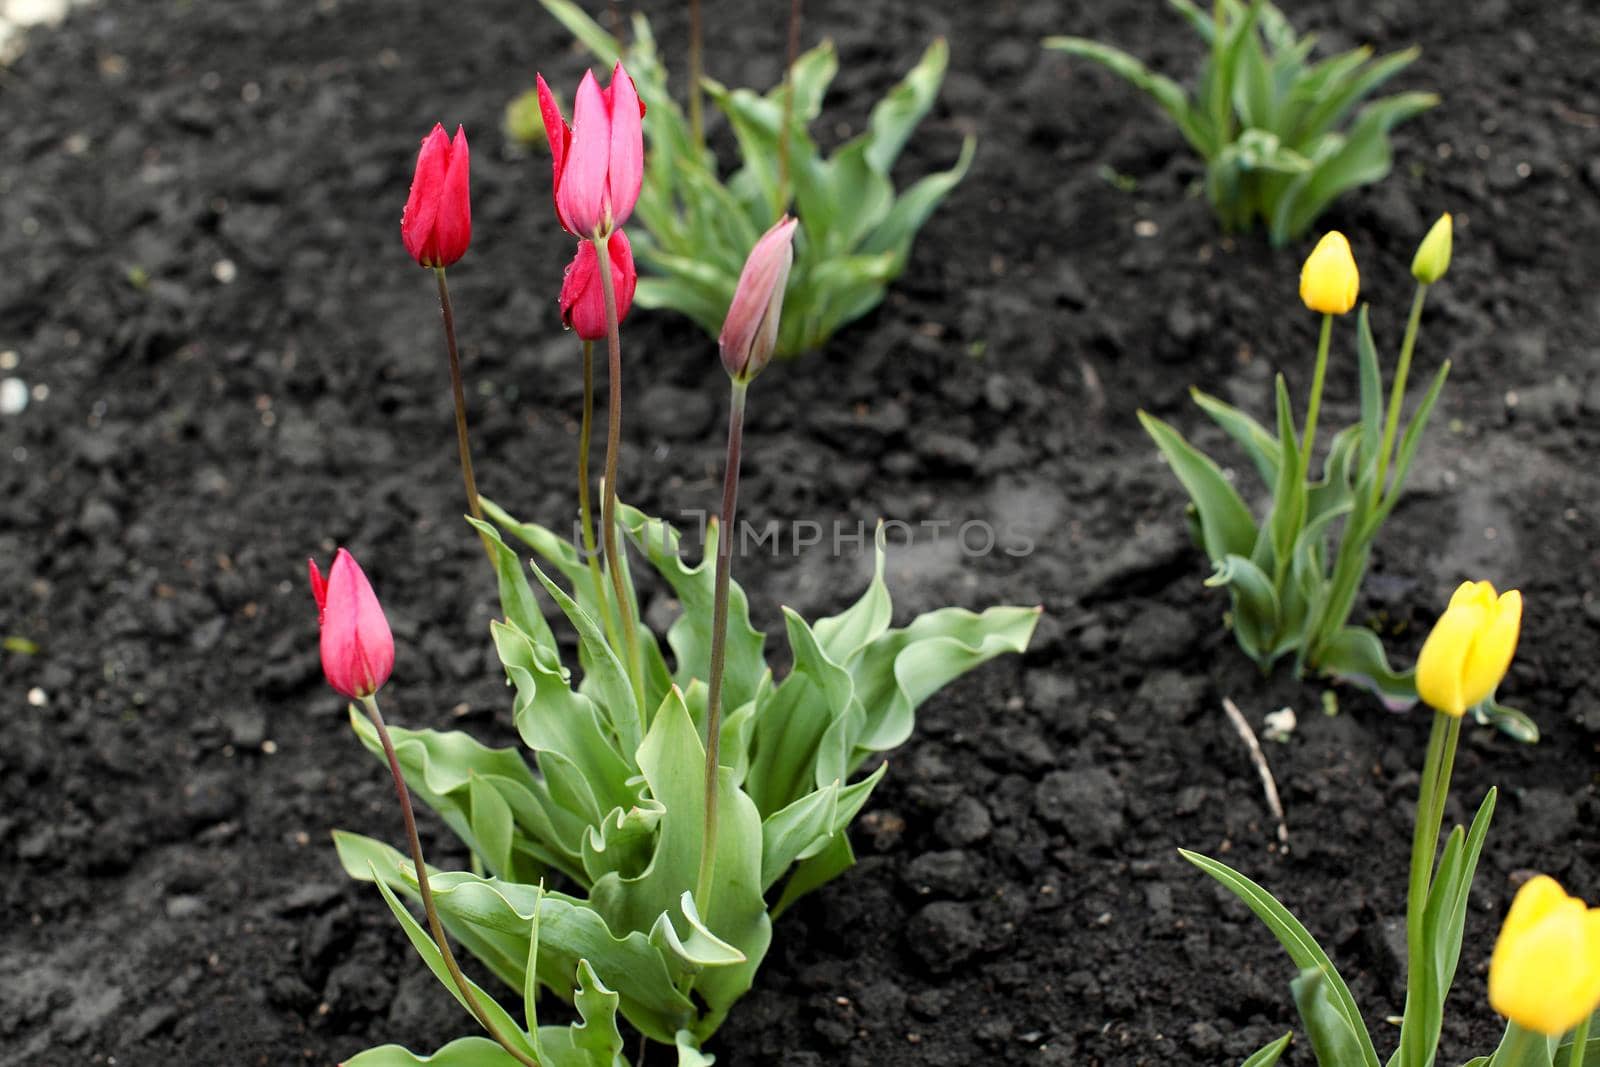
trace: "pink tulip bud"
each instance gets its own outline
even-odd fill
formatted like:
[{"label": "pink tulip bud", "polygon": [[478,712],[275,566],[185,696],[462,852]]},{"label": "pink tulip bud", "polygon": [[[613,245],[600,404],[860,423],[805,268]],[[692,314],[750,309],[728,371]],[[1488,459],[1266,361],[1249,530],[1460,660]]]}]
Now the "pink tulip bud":
[{"label": "pink tulip bud", "polygon": [[319,614],[321,658],[326,679],[335,690],[353,699],[362,699],[375,693],[388,679],[393,669],[394,649],[390,628],[370,583],[352,555],[340,547],[325,582],[314,560],[308,561],[310,584]]},{"label": "pink tulip bud", "polygon": [[757,241],[742,270],[719,340],[720,351],[725,368],[737,381],[751,381],[769,362],[776,345],[785,290],[793,259],[793,234],[798,221],[785,215]]},{"label": "pink tulip bud", "polygon": [[[608,330],[605,312],[603,288],[598,266],[598,257],[593,241],[584,240],[579,243],[574,260],[567,267],[560,295],[560,305],[563,322],[587,342],[606,338]],[[607,245],[619,323],[628,315],[636,288],[637,276],[630,244],[624,232],[618,228],[610,235]]]},{"label": "pink tulip bud", "polygon": [[471,239],[469,184],[469,150],[463,130],[459,125],[453,141],[447,137],[442,125],[437,124],[422,143],[408,200],[402,216],[402,236],[407,250],[421,266],[435,268],[451,266],[465,254]]},{"label": "pink tulip bud", "polygon": [[642,119],[646,110],[631,79],[619,62],[614,69],[610,86],[602,91],[591,71],[584,75],[575,98],[573,123],[569,129],[542,75],[537,81],[539,101],[553,160],[553,195],[560,224],[571,234],[584,238],[607,235],[628,220],[639,196],[643,175]]}]

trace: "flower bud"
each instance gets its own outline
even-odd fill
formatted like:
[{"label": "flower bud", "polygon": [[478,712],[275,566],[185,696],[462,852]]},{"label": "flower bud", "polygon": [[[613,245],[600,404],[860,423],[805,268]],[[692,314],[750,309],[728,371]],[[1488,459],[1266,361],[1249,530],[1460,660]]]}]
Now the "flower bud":
[{"label": "flower bud", "polygon": [[560,224],[571,234],[583,238],[605,235],[627,222],[638,198],[643,180],[642,119],[646,109],[625,69],[619,62],[614,69],[611,84],[603,91],[591,72],[586,73],[575,96],[573,119],[570,128],[561,117],[559,106],[541,76],[536,80],[540,106],[553,160],[553,195]]},{"label": "flower bud", "polygon": [[793,260],[793,237],[797,220],[786,215],[757,240],[743,268],[718,342],[725,369],[736,381],[751,381],[769,362],[776,345],[785,290]]},{"label": "flower bud", "polygon": [[349,552],[342,548],[338,550],[325,582],[314,560],[308,561],[310,585],[319,611],[321,661],[327,681],[337,691],[355,700],[371,696],[389,679],[394,663],[393,639],[385,615],[366,576]]},{"label": "flower bud", "polygon": [[[559,300],[563,322],[583,340],[593,341],[605,338],[608,332],[597,253],[592,240],[579,241],[575,259],[567,266]],[[629,313],[637,282],[637,275],[630,244],[624,232],[618,228],[610,235],[607,244],[619,324]]]},{"label": "flower bud", "polygon": [[1443,277],[1449,268],[1452,251],[1453,227],[1452,216],[1445,212],[1432,226],[1417,249],[1411,267],[1411,273],[1418,282],[1431,285]]},{"label": "flower bud", "polygon": [[1521,593],[1513,589],[1497,597],[1491,582],[1466,582],[1457,588],[1446,609],[1427,638],[1417,659],[1415,678],[1418,696],[1436,710],[1458,717],[1492,695],[1509,668],[1518,641],[1522,609]]},{"label": "flower bud", "polygon": [[1587,908],[1582,900],[1568,896],[1554,879],[1541,874],[1526,882],[1517,893],[1508,912],[1491,957],[1488,982],[1490,1002],[1495,1011],[1524,1028],[1555,1038],[1571,1029],[1600,1007],[1600,909]]},{"label": "flower bud", "polygon": [[1300,296],[1309,309],[1326,314],[1345,314],[1355,305],[1359,292],[1359,273],[1347,239],[1339,231],[1330,231],[1322,237],[1304,263],[1301,274]]},{"label": "flower bud", "polygon": [[442,125],[437,124],[422,143],[409,196],[402,217],[402,236],[406,249],[421,266],[436,268],[451,266],[464,255],[470,243],[471,227],[469,188],[469,150],[463,130],[459,125],[453,141],[447,137]]}]

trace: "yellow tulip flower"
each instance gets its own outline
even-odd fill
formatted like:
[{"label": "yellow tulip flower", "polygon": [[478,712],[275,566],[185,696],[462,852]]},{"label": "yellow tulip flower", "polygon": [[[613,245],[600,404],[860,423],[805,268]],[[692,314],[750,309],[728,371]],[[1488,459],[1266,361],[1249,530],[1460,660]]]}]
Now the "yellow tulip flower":
[{"label": "yellow tulip flower", "polygon": [[1326,314],[1345,314],[1356,304],[1360,285],[1359,273],[1348,241],[1340,231],[1330,231],[1322,237],[1304,263],[1301,274],[1300,296],[1309,309]]},{"label": "yellow tulip flower", "polygon": [[1568,896],[1554,879],[1540,874],[1524,884],[1513,899],[1490,961],[1489,994],[1491,1005],[1498,1013],[1526,1029],[1555,1037],[1575,1027],[1600,1005],[1600,909],[1587,908],[1582,900]]},{"label": "yellow tulip flower", "polygon": [[1518,642],[1522,609],[1521,593],[1513,589],[1497,597],[1491,582],[1466,582],[1459,586],[1442,615],[1427,638],[1417,660],[1415,675],[1418,696],[1436,710],[1458,717],[1493,694],[1508,669]]}]

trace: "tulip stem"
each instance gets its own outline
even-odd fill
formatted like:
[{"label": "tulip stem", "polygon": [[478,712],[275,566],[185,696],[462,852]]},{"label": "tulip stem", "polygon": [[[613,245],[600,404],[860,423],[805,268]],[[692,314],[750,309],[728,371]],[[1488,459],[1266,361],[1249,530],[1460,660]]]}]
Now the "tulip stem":
[{"label": "tulip stem", "polygon": [[590,491],[589,467],[594,399],[593,341],[583,339],[583,395],[578,458],[579,502],[581,529],[580,533],[586,561],[594,586],[597,606],[609,643],[614,647],[618,644],[613,616],[608,604],[594,530]]},{"label": "tulip stem", "polygon": [[472,986],[463,973],[448,943],[434,902],[408,789],[388,730],[373,694],[361,698],[364,707],[376,731],[388,761],[400,805],[424,911],[434,941],[439,949],[445,967],[470,1012],[490,1036],[509,1054],[525,1067],[540,1067],[537,1061],[512,1044],[495,1027],[480,1003]]},{"label": "tulip stem", "polygon": [[622,402],[622,371],[618,309],[609,253],[609,235],[591,239],[597,254],[597,267],[601,280],[606,319],[609,356],[609,397],[606,462],[602,490],[602,542],[620,616],[625,648],[636,701],[641,716],[648,716],[645,699],[643,671],[635,620],[623,575],[623,561],[618,549],[616,534],[616,486],[621,438]]},{"label": "tulip stem", "polygon": [[[471,457],[468,432],[465,395],[451,300],[444,267],[434,267],[437,282],[443,326],[448,355],[455,410],[455,420],[459,458],[467,497],[468,509],[472,517],[481,522],[483,518]],[[492,565],[495,561],[495,555],[487,537],[480,532],[479,536]]]},{"label": "tulip stem", "polygon": [[697,151],[703,155],[705,147],[701,82],[703,74],[702,65],[702,21],[700,0],[689,0],[689,48],[688,53],[689,75],[689,116],[693,143]]},{"label": "tulip stem", "polygon": [[[1425,973],[1431,957],[1424,927],[1425,912],[1436,858],[1438,842],[1461,726],[1461,718],[1435,711],[1419,791],[1411,857],[1407,907],[1407,997],[1401,1032],[1401,1064],[1420,1066],[1427,1061],[1427,1051],[1423,1046],[1427,1039],[1421,1019]],[[1445,990],[1434,990],[1435,997],[1442,999]]]},{"label": "tulip stem", "polygon": [[1321,329],[1308,408],[1302,448],[1300,457],[1298,483],[1303,486],[1309,476],[1312,450],[1314,446],[1324,384],[1334,316],[1325,313]]},{"label": "tulip stem", "polygon": [[793,121],[794,99],[793,73],[798,56],[802,14],[802,0],[791,0],[787,47],[787,60],[784,77],[782,122],[779,133],[777,194],[778,202],[775,213],[780,219],[788,209],[790,195],[791,126]]},{"label": "tulip stem", "polygon": [[1402,345],[1389,403],[1383,438],[1378,457],[1377,476],[1374,485],[1374,505],[1384,494],[1386,477],[1396,437],[1409,372],[1423,308],[1429,288],[1428,283],[1419,283],[1415,293]]},{"label": "tulip stem", "polygon": [[695,897],[701,920],[706,922],[715,868],[718,810],[721,715],[733,543],[737,538],[736,515],[747,382],[736,379],[732,383],[720,528],[717,535],[712,630],[707,701],[705,750],[705,801],[702,849]]},{"label": "tulip stem", "polygon": [[1586,1015],[1573,1031],[1572,1043],[1566,1067],[1584,1067],[1585,1056],[1592,1019],[1592,1015]]}]

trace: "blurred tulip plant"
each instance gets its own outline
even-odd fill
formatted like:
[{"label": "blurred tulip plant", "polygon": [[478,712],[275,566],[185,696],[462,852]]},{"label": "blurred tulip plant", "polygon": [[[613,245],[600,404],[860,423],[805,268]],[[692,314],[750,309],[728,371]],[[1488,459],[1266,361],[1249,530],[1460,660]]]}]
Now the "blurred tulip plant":
[{"label": "blurred tulip plant", "polygon": [[[1268,511],[1259,524],[1223,469],[1167,423],[1140,411],[1140,419],[1191,498],[1189,530],[1215,569],[1205,584],[1229,591],[1230,623],[1241,648],[1266,672],[1283,656],[1292,656],[1296,674],[1308,667],[1371,689],[1393,710],[1410,708],[1418,697],[1413,673],[1393,670],[1375,631],[1348,623],[1380,528],[1401,499],[1406,479],[1451,364],[1443,362],[1406,425],[1401,422],[1411,364],[1427,293],[1449,267],[1451,219],[1442,215],[1422,243],[1411,266],[1417,285],[1386,406],[1379,360],[1366,306],[1356,316],[1356,360],[1360,399],[1360,421],[1332,436],[1319,479],[1311,474],[1334,321],[1356,307],[1360,276],[1346,239],[1336,231],[1326,234],[1303,264],[1300,293],[1306,307],[1322,316],[1303,432],[1298,430],[1284,376],[1275,379],[1276,433],[1240,409],[1198,389],[1190,390],[1196,403],[1240,447],[1271,492]],[[1475,714],[1528,741],[1538,736],[1528,717],[1490,701],[1475,707]]]},{"label": "blurred tulip plant", "polygon": [[[773,917],[854,864],[846,830],[888,768],[875,757],[907,740],[919,705],[951,680],[999,654],[1024,650],[1039,616],[1036,608],[943,609],[894,628],[880,530],[873,576],[858,601],[837,615],[810,623],[785,609],[788,671],[779,679],[766,661],[766,636],[752,627],[746,595],[732,577],[745,408],[751,384],[779,350],[799,265],[796,221],[784,216],[752,242],[732,289],[718,343],[731,394],[723,505],[698,562],[686,559],[678,530],[616,501],[621,417],[621,325],[635,278],[624,230],[643,176],[639,109],[629,76],[619,63],[606,90],[588,75],[577,93],[570,128],[541,81],[543,119],[553,145],[556,214],[578,245],[559,298],[562,314],[584,348],[585,393],[579,463],[580,545],[539,524],[518,521],[486,498],[470,522],[491,552],[504,617],[490,626],[514,698],[511,716],[523,747],[492,748],[462,731],[389,728],[378,710],[377,693],[396,666],[393,640],[373,589],[351,556],[341,549],[327,579],[311,564],[327,680],[353,704],[350,722],[364,746],[388,762],[403,812],[409,855],[359,834],[336,833],[339,859],[351,877],[374,883],[422,959],[482,1029],[425,1058],[391,1044],[356,1055],[349,1066],[616,1067],[631,1062],[624,1030],[671,1049],[680,1067],[711,1064],[702,1047],[750,985],[771,941]],[[604,340],[610,357],[610,414],[598,538],[594,532],[587,461],[593,390],[592,344]],[[471,870],[444,871],[426,865],[411,808],[412,795],[430,806],[471,852]],[[670,587],[682,609],[661,644],[641,617],[626,544]],[[450,940],[464,946],[515,998],[511,1007],[463,973]],[[568,663],[540,604],[543,596],[576,634],[576,664]],[[573,1005],[575,1022],[540,1025],[541,990]],[[407,898],[421,904],[425,923],[407,909]]]},{"label": "blurred tulip plant", "polygon": [[[1489,789],[1469,828],[1453,827],[1440,850],[1439,840],[1464,713],[1491,701],[1511,662],[1519,636],[1523,601],[1515,590],[1498,595],[1489,582],[1466,582],[1458,589],[1422,647],[1417,668],[1419,691],[1435,712],[1421,774],[1406,901],[1407,992],[1396,1051],[1382,1060],[1348,985],[1311,933],[1265,889],[1225,864],[1186,850],[1181,855],[1236,895],[1273,933],[1300,972],[1290,984],[1292,997],[1319,1067],[1432,1067],[1436,1061],[1445,1005],[1458,967],[1470,889],[1494,811],[1498,791]],[[1504,1038],[1495,1053],[1471,1060],[1465,1067],[1581,1067],[1589,1050],[1589,1019],[1600,1003],[1600,913],[1567,896],[1554,881],[1541,875],[1526,883],[1516,896],[1490,960],[1488,991],[1490,1005],[1508,1020]],[[1246,1058],[1243,1067],[1273,1067],[1288,1047],[1293,1034],[1286,1034]]]},{"label": "blurred tulip plant", "polygon": [[703,91],[727,120],[739,148],[739,167],[726,176],[668,91],[666,70],[658,55],[648,21],[640,14],[633,19],[633,43],[626,47],[570,0],[540,1],[598,60],[611,64],[624,59],[648,108],[644,129],[652,148],[636,210],[645,232],[635,235],[634,251],[644,271],[635,296],[640,307],[673,309],[689,316],[714,338],[721,333],[741,269],[756,240],[776,220],[793,209],[800,221],[775,356],[784,358],[820,347],[837,330],[880,304],[887,286],[903,272],[916,232],[968,170],[976,143],[968,136],[952,169],[925,176],[898,193],[889,177],[907,141],[935,101],[949,60],[946,42],[937,39],[900,84],[872,110],[867,129],[824,157],[809,133],[839,63],[829,42],[795,57],[783,83],[765,94],[727,87],[706,77],[689,95],[693,104]]},{"label": "blurred tulip plant", "polygon": [[1383,180],[1394,161],[1388,134],[1392,128],[1439,103],[1435,93],[1407,92],[1379,99],[1355,111],[1363,100],[1416,59],[1420,51],[1414,47],[1373,60],[1371,48],[1358,48],[1315,63],[1307,62],[1316,38],[1298,36],[1278,8],[1264,0],[1216,0],[1210,15],[1190,0],[1167,0],[1205,42],[1207,54],[1193,98],[1174,80],[1156,73],[1128,53],[1096,41],[1065,35],[1046,39],[1045,46],[1099,63],[1152,96],[1206,163],[1205,194],[1219,222],[1228,232],[1248,230],[1260,220],[1275,247],[1299,238],[1337,198],[1353,188]]}]

